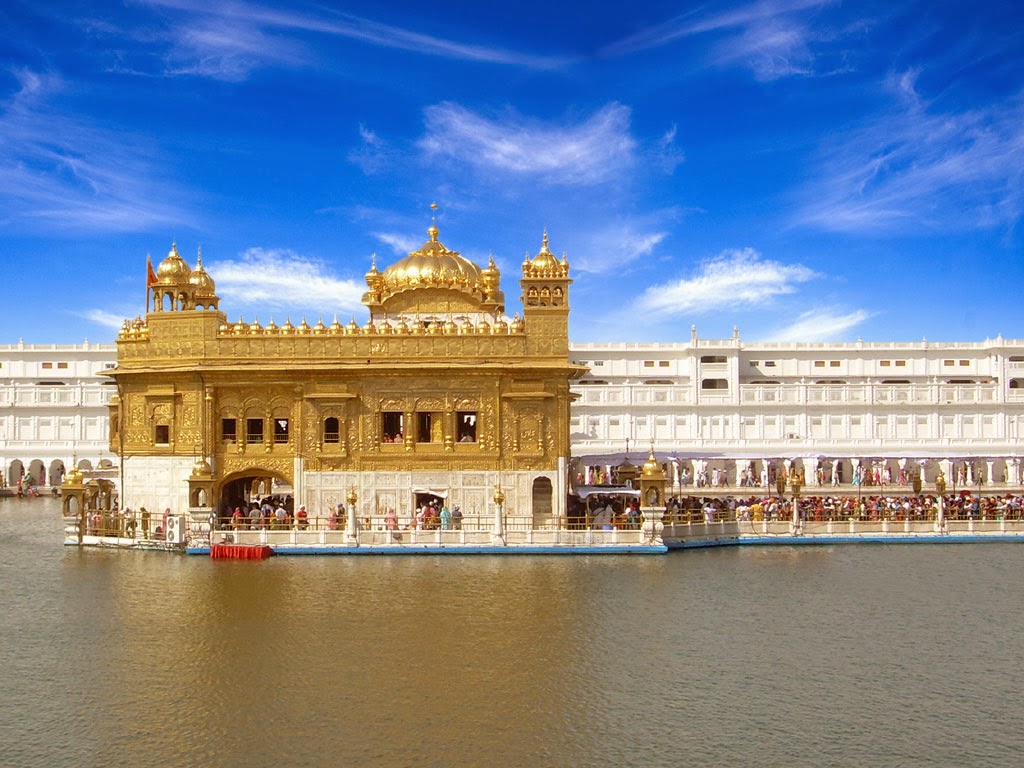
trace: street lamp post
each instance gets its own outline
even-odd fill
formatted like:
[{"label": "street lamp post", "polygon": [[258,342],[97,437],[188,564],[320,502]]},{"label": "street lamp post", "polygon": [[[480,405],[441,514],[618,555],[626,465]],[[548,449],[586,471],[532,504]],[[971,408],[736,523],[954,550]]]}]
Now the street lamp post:
[{"label": "street lamp post", "polygon": [[496,487],[492,498],[496,506],[494,530],[494,535],[498,542],[505,544],[505,537],[503,513],[503,507],[506,497],[499,483]]},{"label": "street lamp post", "polygon": [[791,471],[790,476],[790,483],[793,495],[792,500],[793,504],[792,513],[792,531],[793,535],[799,535],[801,525],[799,507],[799,497],[804,480],[803,473],[794,467]]},{"label": "street lamp post", "polygon": [[356,506],[358,499],[357,493],[353,484],[350,488],[346,497],[347,507],[346,538],[352,541],[357,540],[357,511]]}]

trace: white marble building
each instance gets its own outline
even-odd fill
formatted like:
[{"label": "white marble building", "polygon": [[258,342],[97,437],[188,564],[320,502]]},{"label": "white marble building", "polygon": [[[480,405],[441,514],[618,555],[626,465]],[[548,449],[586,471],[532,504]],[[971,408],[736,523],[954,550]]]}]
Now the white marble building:
[{"label": "white marble building", "polygon": [[15,491],[19,485],[45,490],[61,482],[66,471],[75,461],[82,470],[100,470],[116,466],[117,456],[110,451],[109,418],[106,405],[115,389],[113,381],[101,375],[102,370],[115,366],[116,350],[114,344],[98,345],[87,342],[80,345],[34,345],[30,344],[0,345],[0,487]]},{"label": "white marble building", "polygon": [[1024,438],[1024,341],[997,339],[968,343],[746,343],[736,331],[730,340],[699,339],[694,327],[688,344],[596,343],[572,345],[572,362],[590,367],[590,373],[576,383],[571,427],[573,450],[583,482],[594,481],[594,472],[616,465],[630,445],[632,461],[639,463],[653,444],[660,458],[671,459],[676,487],[703,479],[707,485],[767,485],[779,469],[795,465],[805,473],[805,485],[850,486],[859,467],[865,484],[911,484],[915,473],[930,484],[941,467],[952,489],[1020,485]]},{"label": "white marble building", "polygon": [[[780,468],[803,468],[807,485],[852,486],[855,472],[861,471],[865,483],[909,484],[917,472],[930,484],[941,467],[951,488],[1020,487],[1024,449],[1024,340],[995,339],[968,343],[746,343],[737,334],[726,340],[699,339],[694,329],[687,343],[592,343],[571,345],[572,361],[588,366],[591,372],[573,385],[572,442],[579,475],[619,464],[626,452],[639,465],[653,444],[660,458],[671,459],[672,481],[679,489],[702,478],[708,486],[765,485]],[[115,386],[101,374],[116,363],[115,345],[0,345],[0,468],[3,485],[13,489],[25,475],[44,488],[59,482],[74,460],[84,469],[117,466],[117,456],[110,451],[107,407]]]}]

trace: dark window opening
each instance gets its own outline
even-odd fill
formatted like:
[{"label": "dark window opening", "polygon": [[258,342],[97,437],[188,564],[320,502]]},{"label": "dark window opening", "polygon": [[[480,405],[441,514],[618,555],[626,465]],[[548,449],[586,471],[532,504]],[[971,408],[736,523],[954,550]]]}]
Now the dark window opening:
[{"label": "dark window opening", "polygon": [[720,355],[705,355],[700,358],[700,363],[726,363],[728,359],[724,356]]},{"label": "dark window opening", "polygon": [[169,425],[155,425],[155,443],[159,445],[165,445],[169,444]]},{"label": "dark window opening", "polygon": [[289,436],[289,423],[288,419],[278,418],[273,419],[274,433],[274,444],[284,444],[288,442]]},{"label": "dark window opening", "polygon": [[387,443],[401,443],[404,439],[404,414],[400,412],[382,412],[381,426],[382,442]]},{"label": "dark window opening", "polygon": [[432,412],[421,412],[416,414],[417,418],[417,441],[422,443],[441,442],[442,438],[441,430],[442,426],[441,414]]},{"label": "dark window opening", "polygon": [[701,388],[704,390],[724,390],[728,389],[728,381],[725,379],[703,379],[701,383]]},{"label": "dark window opening", "polygon": [[233,418],[223,418],[222,421],[221,430],[222,440],[225,442],[233,442],[237,440],[237,421]]},{"label": "dark window opening", "polygon": [[261,443],[263,440],[263,430],[264,426],[263,419],[259,418],[247,418],[246,435],[246,442],[251,444],[256,443]]},{"label": "dark window opening", "polygon": [[477,442],[477,414],[474,412],[457,412],[457,438],[458,442]]},{"label": "dark window opening", "polygon": [[323,441],[326,445],[328,443],[335,444],[340,442],[340,437],[339,420],[334,417],[329,417],[324,420],[323,427]]}]

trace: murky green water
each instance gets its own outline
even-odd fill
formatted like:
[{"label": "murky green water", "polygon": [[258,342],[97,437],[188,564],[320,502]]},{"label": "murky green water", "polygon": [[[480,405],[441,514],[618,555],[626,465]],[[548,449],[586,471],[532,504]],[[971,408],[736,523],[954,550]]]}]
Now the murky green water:
[{"label": "murky green water", "polygon": [[203,557],[64,548],[55,501],[0,500],[0,766],[36,766],[671,766],[686,765],[917,766],[1018,765],[1024,750],[1021,716],[1024,619],[1018,594],[1024,546],[1017,544],[738,548],[631,557],[279,557],[260,562],[215,562]]}]

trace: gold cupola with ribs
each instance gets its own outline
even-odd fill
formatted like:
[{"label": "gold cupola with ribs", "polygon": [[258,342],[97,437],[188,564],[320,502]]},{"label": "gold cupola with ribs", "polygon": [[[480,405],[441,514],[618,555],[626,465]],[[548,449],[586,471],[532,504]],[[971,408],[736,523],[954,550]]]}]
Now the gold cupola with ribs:
[{"label": "gold cupola with ribs", "polygon": [[[500,273],[492,258],[485,269],[445,246],[440,240],[435,217],[427,231],[428,239],[421,247],[381,271],[376,266],[376,256],[366,277],[367,289],[362,302],[369,308],[372,320],[376,322],[387,316],[495,316],[504,313],[504,295],[500,290]],[[436,211],[436,203],[430,207]]]}]

